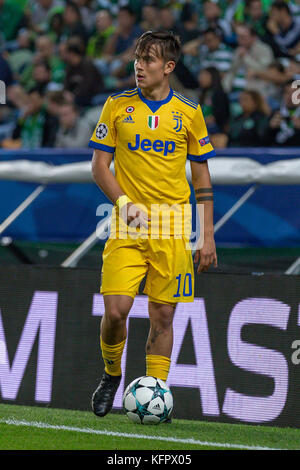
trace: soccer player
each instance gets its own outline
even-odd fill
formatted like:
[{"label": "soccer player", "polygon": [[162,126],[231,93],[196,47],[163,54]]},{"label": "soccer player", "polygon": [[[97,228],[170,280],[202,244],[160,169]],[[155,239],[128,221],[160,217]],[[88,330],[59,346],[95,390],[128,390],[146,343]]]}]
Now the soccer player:
[{"label": "soccer player", "polygon": [[[194,261],[198,266],[198,273],[207,270],[211,264],[217,265],[217,260],[213,224],[213,194],[207,160],[216,154],[210,142],[200,106],[170,88],[169,78],[175,67],[180,55],[180,40],[171,32],[157,32],[147,31],[138,39],[135,51],[135,68],[136,88],[111,95],[105,104],[89,145],[94,149],[92,169],[95,182],[114,204],[110,235],[104,247],[101,290],[104,300],[105,309],[100,332],[102,356],[105,364],[105,370],[100,383],[92,397],[92,409],[97,416],[105,416],[112,408],[114,397],[121,380],[121,358],[127,335],[126,320],[142,280],[147,275],[144,292],[148,297],[150,328],[146,346],[146,375],[156,377],[166,381],[168,375],[173,342],[172,324],[177,302],[192,302],[194,297],[194,269],[190,244],[190,216],[189,206],[190,188],[186,178],[186,158],[190,160],[193,185],[198,203],[204,205],[204,240],[201,248],[196,251]],[[115,175],[109,169],[114,155]],[[163,223],[169,216],[169,224]]]}]

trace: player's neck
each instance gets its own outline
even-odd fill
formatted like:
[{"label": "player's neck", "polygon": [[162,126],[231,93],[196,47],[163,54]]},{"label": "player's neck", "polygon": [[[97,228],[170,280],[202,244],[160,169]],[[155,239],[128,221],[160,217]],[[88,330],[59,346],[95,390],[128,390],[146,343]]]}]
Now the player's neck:
[{"label": "player's neck", "polygon": [[158,87],[149,88],[145,88],[141,89],[141,92],[144,97],[149,100],[154,101],[160,101],[165,100],[168,96],[170,92],[170,86],[168,82]]}]

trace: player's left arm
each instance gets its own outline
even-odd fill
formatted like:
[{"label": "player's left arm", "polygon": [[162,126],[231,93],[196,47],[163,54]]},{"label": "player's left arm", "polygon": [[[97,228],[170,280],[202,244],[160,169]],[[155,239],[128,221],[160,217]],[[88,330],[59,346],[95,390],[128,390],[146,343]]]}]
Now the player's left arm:
[{"label": "player's left arm", "polygon": [[197,272],[200,273],[207,270],[213,263],[217,268],[217,259],[216,248],[214,238],[213,213],[213,193],[210,175],[207,160],[216,154],[210,142],[201,107],[198,105],[190,126],[188,133],[188,153],[187,157],[190,161],[192,177],[192,182],[195,192],[196,199],[199,217],[201,222],[204,226],[203,234],[205,240],[198,240],[202,243],[196,251],[194,261],[195,263],[199,263]]},{"label": "player's left arm", "polygon": [[198,266],[197,273],[201,273],[203,271],[207,271],[212,264],[217,268],[217,258],[216,247],[214,237],[213,210],[213,192],[207,160],[199,162],[195,161],[191,161],[192,184],[194,188],[197,205],[198,209],[201,203],[203,206],[203,210],[198,210],[199,216],[201,216],[201,222],[204,226],[203,235],[204,235],[203,244],[200,248],[196,250],[194,261]]}]

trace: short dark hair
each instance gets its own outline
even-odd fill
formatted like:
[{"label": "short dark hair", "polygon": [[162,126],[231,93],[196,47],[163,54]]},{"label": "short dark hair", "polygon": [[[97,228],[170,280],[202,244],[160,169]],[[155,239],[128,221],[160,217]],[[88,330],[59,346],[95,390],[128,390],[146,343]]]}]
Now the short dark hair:
[{"label": "short dark hair", "polygon": [[65,103],[64,92],[63,90],[49,90],[46,94],[46,98],[53,103],[58,104],[56,105],[61,105]]},{"label": "short dark hair", "polygon": [[294,78],[292,78],[288,79],[288,80],[284,82],[283,87],[283,88],[290,87],[291,87],[294,82]]},{"label": "short dark hair", "polygon": [[286,2],[277,0],[279,1],[272,2],[271,8],[275,8],[281,11],[285,10],[288,14],[292,14],[291,13],[289,6]]},{"label": "short dark hair", "polygon": [[81,20],[81,12],[79,7],[75,1],[71,0],[66,0],[65,7],[65,8],[68,7],[72,9],[77,15],[80,20]]},{"label": "short dark hair", "polygon": [[242,28],[247,29],[251,36],[257,36],[257,33],[254,27],[251,25],[247,23],[240,23],[235,27],[240,28]]},{"label": "short dark hair", "polygon": [[39,94],[41,98],[45,96],[45,89],[44,85],[40,84],[38,84],[33,86],[27,91],[28,96],[29,95],[35,93]]},{"label": "short dark hair", "polygon": [[78,106],[75,102],[68,101],[64,101],[59,105],[62,107],[71,107],[75,113],[79,114],[80,112],[80,110]]},{"label": "short dark hair", "polygon": [[66,48],[67,52],[75,54],[82,57],[85,55],[85,52],[82,47],[79,43],[76,43],[71,41],[67,43],[67,47]]},{"label": "short dark hair", "polygon": [[213,34],[221,40],[223,39],[223,34],[221,29],[217,27],[209,27],[205,30],[204,30],[203,34],[209,34],[209,33]]},{"label": "short dark hair", "polygon": [[170,60],[176,63],[178,62],[181,54],[181,43],[179,37],[174,35],[173,31],[147,31],[142,34],[139,38],[136,44],[135,53],[148,53],[151,47],[154,46],[158,51],[159,57],[163,58],[166,62]]},{"label": "short dark hair", "polygon": [[125,6],[121,6],[118,11],[121,12],[123,11],[128,13],[129,15],[134,16],[135,16],[135,13],[133,9],[128,5],[123,5]]},{"label": "short dark hair", "polygon": [[246,7],[249,8],[252,3],[257,2],[257,1],[261,3],[261,0],[246,0],[245,4],[246,2]]},{"label": "short dark hair", "polygon": [[42,66],[43,67],[49,72],[51,72],[51,66],[48,60],[44,59],[39,59],[36,63],[35,61],[34,67]]}]

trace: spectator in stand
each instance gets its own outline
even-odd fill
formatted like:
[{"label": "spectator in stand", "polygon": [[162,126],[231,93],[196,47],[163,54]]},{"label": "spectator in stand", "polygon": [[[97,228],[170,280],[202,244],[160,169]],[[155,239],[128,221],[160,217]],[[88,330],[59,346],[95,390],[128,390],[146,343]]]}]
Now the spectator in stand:
[{"label": "spectator in stand", "polygon": [[14,129],[15,125],[16,116],[18,111],[14,107],[22,104],[21,99],[17,100],[17,94],[20,90],[20,88],[16,83],[14,79],[13,73],[8,61],[7,61],[0,52],[0,81],[6,85],[4,86],[0,86],[0,140],[2,141],[6,138],[10,136],[13,129]]},{"label": "spectator in stand", "polygon": [[222,42],[222,33],[220,29],[216,29],[208,28],[204,33],[204,40],[203,45],[200,50],[200,60],[201,68],[214,67],[223,75],[230,69],[233,56],[233,53],[231,48]]},{"label": "spectator in stand", "polygon": [[253,28],[256,32],[258,37],[265,43],[269,45],[272,49],[275,57],[281,57],[282,53],[279,47],[274,38],[273,34],[269,31],[268,24],[269,19],[268,12],[263,4],[263,0],[246,0],[245,4],[245,8],[243,18],[245,23]]},{"label": "spectator in stand", "polygon": [[24,6],[22,6],[22,3],[15,0],[0,0],[0,37],[2,36],[4,41],[11,41],[15,39],[18,33],[19,29],[26,26],[26,17],[24,13]]},{"label": "spectator in stand", "polygon": [[97,7],[100,9],[109,9],[110,13],[115,17],[117,16],[119,9],[120,5],[118,4],[120,3],[119,0],[97,0]]},{"label": "spectator in stand", "polygon": [[48,91],[45,96],[45,105],[49,118],[49,122],[51,125],[51,131],[53,136],[50,141],[53,142],[53,146],[55,146],[56,137],[59,127],[59,117],[61,108],[64,104],[68,102],[66,94],[63,90],[58,90],[54,91]]},{"label": "spectator in stand", "polygon": [[273,113],[270,118],[267,133],[266,135],[267,145],[272,146],[300,146],[300,116],[299,97],[299,93],[293,86],[294,80],[292,79],[285,84],[283,92],[283,96],[280,108]]},{"label": "spectator in stand", "polygon": [[140,25],[143,31],[147,31],[152,30],[152,31],[161,29],[160,28],[160,11],[157,5],[154,1],[150,0],[147,0],[142,7],[142,17],[140,23]]},{"label": "spectator in stand", "polygon": [[198,77],[198,81],[200,89],[200,95],[199,100],[207,127],[209,135],[215,134],[224,133],[228,132],[228,126],[230,114],[229,100],[223,88],[219,71],[214,67],[208,67],[208,68],[201,70]]},{"label": "spectator in stand", "polygon": [[266,34],[267,30],[267,22],[268,16],[263,9],[261,0],[246,0],[245,5],[245,9],[244,22],[255,30],[258,36],[263,39]]},{"label": "spectator in stand", "polygon": [[93,59],[97,59],[102,57],[104,48],[109,38],[113,35],[115,31],[115,27],[113,24],[113,19],[111,13],[107,10],[100,10],[96,15],[95,22],[96,30],[95,34],[90,37],[87,48],[87,55]]},{"label": "spectator in stand", "polygon": [[253,71],[248,73],[248,78],[255,79],[264,80],[266,85],[264,90],[266,91],[264,96],[271,108],[272,109],[278,109],[281,100],[282,92],[282,87],[293,75],[292,68],[286,68],[278,61],[274,61],[265,71]]},{"label": "spectator in stand", "polygon": [[250,88],[259,92],[264,96],[266,84],[264,80],[249,78],[248,77],[249,72],[258,72],[265,71],[274,60],[274,56],[271,47],[264,43],[258,38],[256,33],[253,28],[244,24],[237,27],[236,29],[238,41],[238,47],[234,53],[231,68],[224,78],[224,87],[227,92],[237,92]]},{"label": "spectator in stand", "polygon": [[126,6],[120,8],[117,18],[117,23],[115,33],[109,38],[104,47],[103,54],[103,58],[97,62],[97,66],[105,78],[105,85],[107,89],[116,89],[125,88],[134,84],[133,54],[134,50],[134,46],[137,39],[143,32],[139,25],[136,22],[136,18],[135,14],[131,8]]},{"label": "spectator in stand", "polygon": [[74,103],[65,103],[60,107],[59,112],[59,127],[56,138],[55,146],[59,148],[78,148],[87,147],[88,143],[90,139],[90,128],[88,124],[85,120],[80,118],[79,111],[77,107]]},{"label": "spectator in stand", "polygon": [[50,67],[51,77],[50,81],[58,84],[62,84],[64,79],[65,71],[65,65],[64,63],[55,52],[55,47],[52,39],[46,35],[37,36],[35,43],[35,52],[32,63],[27,66],[23,71],[20,77],[20,82],[25,88],[27,90],[33,87],[35,83],[33,75],[34,68],[34,64],[41,61],[44,61],[48,63]]},{"label": "spectator in stand", "polygon": [[[133,70],[133,53],[136,40],[145,29],[171,30],[180,37],[183,45],[183,54],[176,67],[171,86],[195,102],[199,97],[199,84],[201,91],[200,100],[212,141],[222,136],[215,146],[225,139],[228,120],[228,100],[225,93],[230,94],[231,112],[240,110],[239,94],[244,90],[241,99],[249,103],[255,101],[254,96],[247,95],[248,90],[254,90],[263,95],[273,112],[267,135],[270,145],[292,145],[298,138],[298,112],[282,95],[285,83],[290,79],[300,80],[300,0],[281,1],[277,0],[187,0],[0,0],[0,44],[5,52],[0,59],[0,81],[3,74],[7,83],[7,105],[1,109],[0,124],[0,141],[12,123],[16,121],[18,115],[25,116],[25,125],[20,120],[16,134],[22,130],[25,136],[24,140],[15,139],[10,145],[36,145],[40,131],[32,132],[35,123],[39,130],[41,121],[27,106],[29,90],[37,109],[38,95],[47,92],[47,110],[42,99],[41,115],[46,112],[46,127],[56,129],[55,120],[62,101],[72,105],[65,111],[71,115],[73,102],[86,115],[90,108],[103,100],[109,93],[136,86]],[[47,90],[61,89],[62,96],[55,98]],[[238,121],[240,126],[244,115],[247,122],[244,111]],[[224,89],[219,84],[220,75]],[[46,137],[42,134],[42,146]],[[31,89],[39,90],[36,95]],[[279,144],[274,143],[275,135]],[[232,118],[235,126],[239,124]]]},{"label": "spectator in stand", "polygon": [[62,8],[64,4],[64,0],[29,0],[28,5],[28,11],[30,15],[29,17],[30,19],[31,29],[38,33],[45,33],[47,28],[48,22],[55,9]]},{"label": "spectator in stand", "polygon": [[[208,28],[201,36],[187,43],[183,47],[183,52],[186,56],[186,64],[192,71],[196,75],[198,75],[199,70],[212,66],[218,69],[223,74],[229,71],[233,57],[233,53],[231,48],[222,42],[222,33],[220,29]],[[189,60],[187,56],[190,56]]]},{"label": "spectator in stand", "polygon": [[49,91],[46,93],[45,100],[46,107],[48,112],[52,115],[58,117],[61,106],[67,102],[67,100],[65,96],[65,92],[62,90],[58,90],[54,91]]},{"label": "spectator in stand", "polygon": [[[239,1],[237,2],[236,3],[236,9],[234,15],[234,19],[233,17],[235,24],[245,23],[246,19],[246,15],[250,12],[247,11],[247,2],[243,1]],[[272,4],[274,0],[261,0],[261,7],[264,13],[267,14],[269,13],[271,5]]]},{"label": "spectator in stand", "polygon": [[112,64],[119,61],[123,62],[125,56],[125,61],[128,62],[128,55],[133,52],[135,42],[142,33],[143,32],[140,26],[136,24],[136,17],[133,11],[130,7],[120,7],[117,19],[117,24],[115,33],[110,37],[105,46],[104,53],[106,59],[108,63]]},{"label": "spectator in stand", "polygon": [[[244,3],[244,1],[242,0],[219,0],[219,5],[221,9],[222,13],[221,17],[228,23],[232,25],[234,24],[236,15],[239,10]],[[243,20],[239,19],[239,22],[243,22]]]},{"label": "spectator in stand", "polygon": [[15,79],[13,72],[8,61],[4,57],[0,52],[0,79],[5,85],[5,100],[9,106],[18,108],[24,105],[27,99],[26,94],[23,89]]},{"label": "spectator in stand", "polygon": [[[190,3],[184,3],[182,9],[179,20],[177,23],[178,32],[180,35],[182,45],[183,44],[199,37],[200,33],[200,29],[198,23],[198,17],[196,8]],[[164,7],[162,10],[170,11],[169,7]],[[169,27],[165,29],[170,29]],[[176,29],[175,32],[176,34]]]},{"label": "spectator in stand", "polygon": [[51,68],[47,60],[40,59],[40,60],[35,62],[33,68],[33,75],[32,75],[35,86],[39,87],[43,94],[45,94],[51,81]]},{"label": "spectator in stand", "polygon": [[[191,34],[195,24],[193,19],[186,16],[186,27],[191,29],[186,30],[184,24],[180,21],[176,21],[174,10],[168,6],[163,6],[159,8],[158,15],[160,19],[160,26],[159,30],[165,31],[166,30],[171,30],[174,34],[179,36],[182,42],[183,36],[186,37]],[[171,77],[171,86],[179,92],[184,94],[191,99],[197,99],[194,90],[196,91],[197,86],[197,81],[188,68],[184,64],[182,58],[180,58],[175,70]],[[196,31],[199,35],[199,30]]]},{"label": "spectator in stand", "polygon": [[52,40],[55,45],[58,45],[63,38],[64,36],[64,24],[63,9],[58,9],[60,10],[55,10],[50,16],[47,25],[47,30],[46,32],[48,37]]},{"label": "spectator in stand", "polygon": [[258,147],[266,145],[265,134],[268,123],[268,116],[270,111],[263,98],[259,93],[253,90],[245,90],[240,95],[240,104],[242,111],[241,115],[232,119],[230,123],[228,136],[229,140],[228,144],[232,147]]},{"label": "spectator in stand", "polygon": [[205,0],[203,7],[204,17],[201,19],[200,24],[201,30],[204,31],[210,28],[214,29],[219,28],[222,32],[224,42],[231,45],[235,40],[233,31],[230,23],[223,18],[222,17],[222,10],[220,6],[217,2],[210,0]]},{"label": "spectator in stand", "polygon": [[300,17],[293,18],[287,3],[283,1],[275,1],[272,5],[268,22],[268,29],[273,36],[275,41],[280,49],[282,56],[290,56],[295,57],[300,54]]},{"label": "spectator in stand", "polygon": [[77,5],[79,8],[80,13],[83,25],[88,33],[90,35],[93,30],[94,25],[95,23],[96,9],[98,9],[98,7],[94,0],[73,0]]},{"label": "spectator in stand", "polygon": [[299,54],[300,50],[300,19],[296,17],[295,20],[292,16],[288,4],[282,1],[275,1],[272,5],[268,23],[268,29],[273,35],[275,40],[281,51],[283,56],[287,55],[292,56]]},{"label": "spectator in stand", "polygon": [[67,64],[65,80],[64,81],[64,88],[73,95],[75,103],[79,106],[90,106],[94,96],[103,92],[103,82],[101,74],[91,60],[91,59],[85,57],[83,48],[75,41],[70,40],[67,44],[66,48],[65,59]]},{"label": "spectator in stand", "polygon": [[34,54],[33,50],[34,46],[34,42],[32,38],[32,33],[27,29],[23,28],[19,30],[16,41],[16,49],[8,55],[8,61],[12,70],[16,80],[19,80],[22,72],[27,67],[31,64]]},{"label": "spectator in stand", "polygon": [[76,36],[80,37],[83,41],[85,45],[87,45],[88,39],[88,33],[83,23],[80,10],[78,6],[74,1],[70,0],[66,0],[66,4],[63,15],[64,23],[64,28],[63,33],[67,39],[68,38]]},{"label": "spectator in stand", "polygon": [[160,24],[158,29],[162,31],[172,31],[175,35],[179,35],[182,43],[182,39],[184,32],[182,23],[177,21],[176,20],[174,12],[171,8],[167,7],[161,7],[158,12],[158,13],[160,20]]},{"label": "spectator in stand", "polygon": [[20,148],[33,149],[43,147],[52,147],[54,144],[55,135],[54,134],[52,125],[53,121],[46,109],[43,92],[39,87],[34,87],[29,92],[27,96],[27,102],[23,109],[22,109],[11,139],[5,139],[2,143],[2,148]]},{"label": "spectator in stand", "polygon": [[46,35],[42,35],[37,37],[36,42],[36,55],[35,60],[40,60],[40,59],[48,61],[51,69],[51,82],[61,83],[63,82],[65,71],[65,65],[56,53],[55,45],[52,39]]}]

